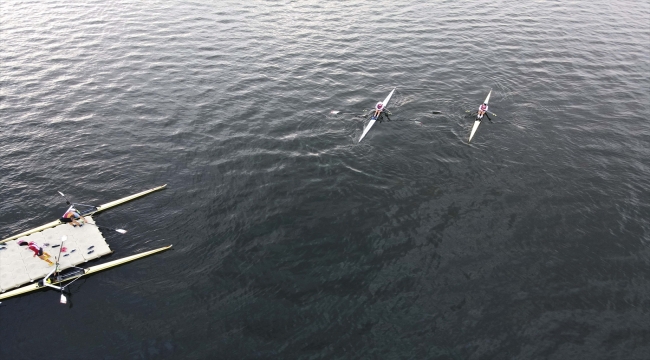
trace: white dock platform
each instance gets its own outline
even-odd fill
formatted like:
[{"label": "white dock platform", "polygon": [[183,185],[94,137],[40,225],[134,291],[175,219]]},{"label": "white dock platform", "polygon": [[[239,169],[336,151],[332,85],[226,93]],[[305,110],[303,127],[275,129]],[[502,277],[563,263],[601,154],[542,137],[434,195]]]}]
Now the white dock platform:
[{"label": "white dock platform", "polygon": [[43,248],[44,252],[50,255],[49,260],[55,263],[62,244],[61,239],[64,234],[68,238],[62,245],[66,251],[61,253],[59,269],[63,270],[106,255],[113,252],[97,227],[93,225],[94,221],[89,214],[85,218],[90,222],[81,227],[74,227],[68,224],[62,224],[42,231],[0,244],[0,293],[34,281],[41,281],[53,268],[47,262],[34,255],[33,251],[26,246],[20,246],[16,243],[21,240],[34,241]]}]

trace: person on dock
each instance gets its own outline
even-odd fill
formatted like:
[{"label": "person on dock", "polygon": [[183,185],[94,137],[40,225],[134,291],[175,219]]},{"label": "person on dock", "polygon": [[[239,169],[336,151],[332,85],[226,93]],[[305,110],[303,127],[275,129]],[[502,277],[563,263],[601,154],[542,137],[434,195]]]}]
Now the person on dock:
[{"label": "person on dock", "polygon": [[48,259],[52,256],[51,255],[44,251],[42,246],[33,241],[28,242],[24,240],[20,240],[16,243],[20,246],[28,246],[28,248],[34,252],[34,257],[38,256],[40,259],[46,261],[49,265],[47,266],[51,266],[55,264],[51,261]]},{"label": "person on dock", "polygon": [[482,118],[485,113],[486,113],[488,109],[488,105],[486,103],[482,103],[484,104],[480,105],[479,110],[477,116],[480,120]]},{"label": "person on dock", "polygon": [[82,224],[77,221],[78,219],[82,219],[85,224],[87,221],[74,207],[70,207],[62,217],[60,220],[63,223],[68,223],[74,227],[79,226],[81,227],[84,224]]}]

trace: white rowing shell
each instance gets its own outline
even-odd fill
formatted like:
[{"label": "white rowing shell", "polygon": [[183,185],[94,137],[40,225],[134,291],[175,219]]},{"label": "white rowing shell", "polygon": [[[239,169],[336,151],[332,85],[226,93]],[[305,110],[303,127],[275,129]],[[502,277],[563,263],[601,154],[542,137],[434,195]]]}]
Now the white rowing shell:
[{"label": "white rowing shell", "polygon": [[[473,126],[469,137],[468,142],[469,143],[477,130],[481,122],[480,120],[482,117],[482,116],[477,120],[476,120]],[[484,102],[486,104],[488,104],[490,97],[491,93],[491,89]]]},{"label": "white rowing shell", "polygon": [[[359,142],[363,139],[370,129],[374,124],[377,120],[370,120],[370,121],[364,129],[362,134],[359,140]],[[382,103],[383,105],[383,109],[386,109],[386,107],[393,94],[396,89],[397,88],[394,88],[385,99]]]}]

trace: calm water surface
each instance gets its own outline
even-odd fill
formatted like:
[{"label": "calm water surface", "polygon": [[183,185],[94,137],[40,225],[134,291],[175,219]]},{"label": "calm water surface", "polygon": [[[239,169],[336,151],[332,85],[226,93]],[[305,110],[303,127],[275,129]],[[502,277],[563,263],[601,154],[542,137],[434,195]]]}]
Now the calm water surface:
[{"label": "calm water surface", "polygon": [[[71,306],[59,305],[56,292],[46,291],[4,301],[0,306],[0,357],[4,359],[156,359],[646,359],[650,357],[650,105],[650,4],[646,1],[326,1],[84,1],[7,1],[0,3],[0,238],[53,220],[66,208],[55,191],[62,190],[81,203],[102,203],[168,182],[168,189],[97,216],[99,224],[129,229],[128,234],[104,233],[118,258],[173,243],[174,250],[78,281],[72,287]],[[398,88],[389,106],[393,121],[376,124],[359,145],[365,112],[394,87]],[[466,141],[473,122],[466,111],[477,107],[491,88],[492,123],[483,122],[470,146]]]}]

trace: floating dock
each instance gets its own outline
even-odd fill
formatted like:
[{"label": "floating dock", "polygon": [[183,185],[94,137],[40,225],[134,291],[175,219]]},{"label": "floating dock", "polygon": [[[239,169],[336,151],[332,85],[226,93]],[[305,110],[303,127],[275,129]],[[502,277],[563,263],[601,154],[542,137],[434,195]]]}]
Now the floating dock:
[{"label": "floating dock", "polygon": [[[15,288],[30,282],[42,280],[48,273],[52,271],[53,267],[37,256],[26,246],[19,246],[18,242],[22,240],[29,242],[33,241],[43,248],[44,253],[50,254],[49,260],[55,264],[60,251],[59,269],[63,270],[112,253],[111,249],[97,227],[93,225],[94,221],[90,215],[84,217],[90,222],[78,228],[67,224],[60,224],[51,228],[0,244],[0,293]],[[67,240],[62,243],[61,238],[67,235]],[[61,251],[62,246],[65,251]]]},{"label": "floating dock", "polygon": [[[83,226],[74,226],[57,220],[10,237],[0,240],[0,299],[16,296],[48,287],[64,289],[53,285],[71,281],[80,277],[110,268],[170,249],[171,245],[133,255],[86,268],[80,268],[76,266],[112,253],[108,243],[94,223],[92,216],[97,213],[165,188],[166,184],[98,206],[93,206],[82,214],[87,221]],[[20,241],[34,242],[43,249],[43,256],[35,256],[34,252],[27,246],[19,246]],[[64,270],[74,268],[65,274]],[[65,298],[62,293],[62,304]]]}]

